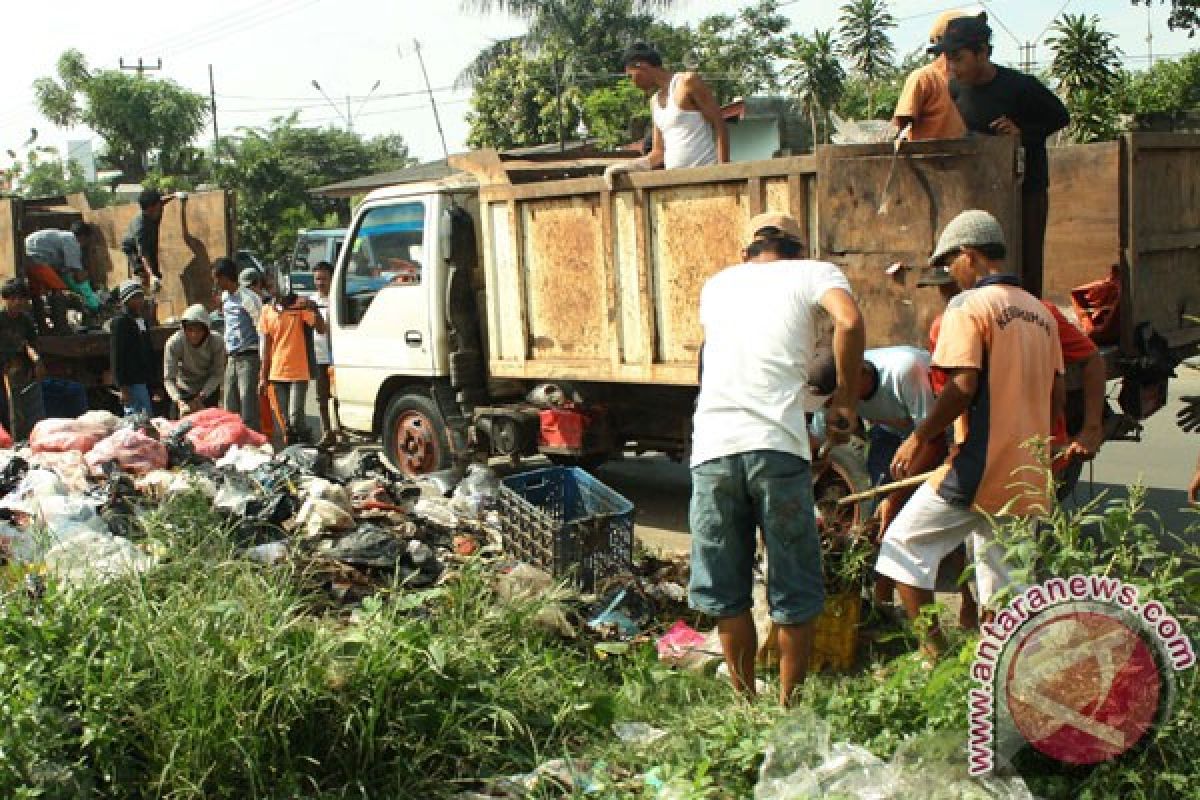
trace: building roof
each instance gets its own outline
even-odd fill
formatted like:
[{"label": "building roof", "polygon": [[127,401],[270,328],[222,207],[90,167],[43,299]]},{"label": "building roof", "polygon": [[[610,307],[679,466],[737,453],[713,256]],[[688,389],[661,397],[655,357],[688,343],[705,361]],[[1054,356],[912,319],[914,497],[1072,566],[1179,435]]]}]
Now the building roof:
[{"label": "building roof", "polygon": [[384,186],[441,180],[459,172],[448,165],[444,158],[419,164],[402,169],[369,175],[308,190],[312,194],[330,197],[350,197],[363,194]]}]

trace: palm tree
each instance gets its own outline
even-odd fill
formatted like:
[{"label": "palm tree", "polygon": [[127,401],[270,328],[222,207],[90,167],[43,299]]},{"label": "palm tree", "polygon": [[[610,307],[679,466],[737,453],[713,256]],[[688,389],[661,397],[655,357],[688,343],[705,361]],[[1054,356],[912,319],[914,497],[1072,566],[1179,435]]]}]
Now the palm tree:
[{"label": "palm tree", "polygon": [[[461,87],[470,86],[485,75],[505,56],[518,52],[538,54],[555,45],[562,52],[587,54],[598,52],[597,33],[611,45],[607,50],[617,53],[617,44],[635,28],[644,28],[649,21],[643,14],[653,11],[669,9],[676,4],[675,0],[462,0],[461,5],[464,11],[486,14],[499,12],[527,20],[529,28],[525,34],[497,41],[478,53],[472,63],[461,72],[455,83]],[[585,69],[594,70],[597,64],[582,64]]]},{"label": "palm tree", "polygon": [[1070,135],[1075,141],[1084,142],[1110,138],[1116,130],[1116,109],[1113,98],[1122,77],[1120,61],[1121,51],[1114,43],[1116,35],[1100,29],[1098,16],[1064,14],[1052,27],[1053,35],[1046,39],[1054,53],[1049,73],[1058,80],[1059,90],[1071,112]]},{"label": "palm tree", "polygon": [[791,63],[784,68],[783,75],[790,90],[799,99],[803,109],[810,116],[814,149],[819,141],[817,122],[819,116],[823,120],[826,134],[829,128],[828,113],[839,101],[843,92],[846,73],[838,58],[832,30],[815,30],[811,38],[800,35],[794,36],[789,47],[788,57]]},{"label": "palm tree", "polygon": [[874,88],[877,82],[892,65],[895,53],[888,31],[896,27],[896,22],[888,7],[886,0],[852,0],[841,7],[838,37],[842,53],[868,84],[868,116],[873,117],[874,107]]}]

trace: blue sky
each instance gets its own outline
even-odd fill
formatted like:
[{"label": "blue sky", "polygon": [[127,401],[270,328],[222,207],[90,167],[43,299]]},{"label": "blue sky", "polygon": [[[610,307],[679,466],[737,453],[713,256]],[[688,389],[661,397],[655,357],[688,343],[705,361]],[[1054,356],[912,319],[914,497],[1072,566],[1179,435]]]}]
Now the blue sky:
[{"label": "blue sky", "polygon": [[[155,0],[62,0],[52,5],[53,15],[32,3],[10,4],[5,47],[0,48],[0,151],[19,148],[32,126],[40,129],[39,143],[57,146],[65,153],[67,139],[95,139],[88,130],[57,130],[33,109],[31,83],[36,77],[52,73],[57,55],[70,46],[82,50],[91,65],[113,67],[124,62],[164,60],[162,73],[194,90],[208,94],[208,63],[213,65],[221,132],[258,125],[298,108],[303,125],[345,125],[345,95],[351,95],[350,114],[357,130],[369,134],[400,132],[421,159],[440,157],[441,150],[411,41],[420,39],[451,152],[463,148],[469,93],[452,89],[454,77],[476,51],[493,40],[521,32],[521,22],[499,14],[483,17],[462,13],[456,0],[208,0],[201,4],[170,4]],[[1062,0],[997,0],[986,4],[995,20],[997,60],[1014,63],[1020,58],[1017,42],[1037,39],[1064,5]],[[1066,11],[1099,15],[1105,27],[1115,32],[1131,66],[1145,66],[1147,11],[1124,0],[1067,1]],[[893,36],[900,54],[919,48],[936,13],[949,8],[980,9],[980,3],[955,5],[944,0],[891,0],[893,14],[901,21]],[[781,7],[798,33],[834,25],[838,3],[792,0]],[[1156,55],[1182,53],[1200,44],[1165,28],[1166,10],[1156,6],[1150,17]],[[747,4],[725,0],[684,0],[667,18],[676,23],[695,22],[709,13],[733,13]],[[335,110],[310,84],[315,79],[338,104]],[[1047,61],[1050,51],[1043,43],[1036,58]],[[380,88],[366,97],[376,80]]]}]

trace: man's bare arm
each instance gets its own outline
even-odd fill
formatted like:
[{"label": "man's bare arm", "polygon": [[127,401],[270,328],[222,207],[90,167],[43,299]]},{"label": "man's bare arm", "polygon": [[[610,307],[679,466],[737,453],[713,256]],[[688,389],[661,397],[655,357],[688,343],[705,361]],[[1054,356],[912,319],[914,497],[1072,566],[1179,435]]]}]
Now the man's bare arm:
[{"label": "man's bare arm", "polygon": [[690,73],[685,83],[684,87],[688,103],[683,106],[694,105],[713,129],[717,147],[717,163],[729,163],[729,141],[728,130],[719,106],[711,90],[699,75],[695,73]]},{"label": "man's bare arm", "polygon": [[831,399],[827,419],[827,428],[831,434],[843,434],[854,431],[865,340],[865,326],[860,309],[851,294],[843,289],[830,289],[821,296],[820,304],[830,315],[834,323],[833,351],[838,379],[838,384]]}]

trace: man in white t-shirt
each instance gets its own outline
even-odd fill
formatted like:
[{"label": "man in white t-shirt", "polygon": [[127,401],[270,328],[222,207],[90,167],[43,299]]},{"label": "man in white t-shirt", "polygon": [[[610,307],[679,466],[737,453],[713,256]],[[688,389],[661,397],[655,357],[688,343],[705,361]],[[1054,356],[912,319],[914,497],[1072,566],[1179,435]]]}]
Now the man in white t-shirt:
[{"label": "man in white t-shirt", "polygon": [[[336,415],[337,400],[331,396],[331,372],[333,364],[330,337],[327,326],[325,333],[313,333],[313,347],[316,365],[316,382],[317,402],[321,425],[322,435],[318,446],[324,448],[333,447],[337,441],[337,436],[331,421],[330,404],[332,400]],[[318,312],[328,325],[330,320],[329,313],[330,292],[332,283],[333,267],[327,260],[316,263],[313,271],[316,294],[315,301]]]},{"label": "man in white t-shirt", "polygon": [[806,677],[813,623],[824,601],[820,548],[815,519],[806,417],[807,371],[816,347],[818,308],[826,310],[834,323],[833,348],[840,378],[827,412],[827,428],[843,435],[853,430],[865,336],[862,318],[845,275],[832,264],[804,259],[801,232],[794,218],[771,212],[750,220],[746,263],[725,269],[707,281],[700,299],[700,319],[705,332],[700,392],[695,413],[691,465],[693,487],[689,514],[692,542],[689,600],[692,608],[717,617],[719,636],[736,690],[753,695],[757,639],[751,613],[753,569],[758,529],[763,533],[769,562],[768,593],[772,619],[779,626],[781,703],[789,704],[793,690]]}]

